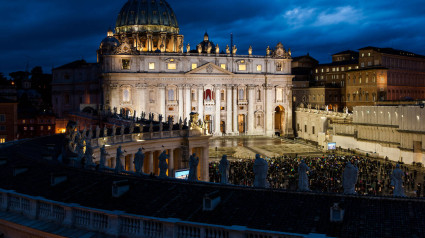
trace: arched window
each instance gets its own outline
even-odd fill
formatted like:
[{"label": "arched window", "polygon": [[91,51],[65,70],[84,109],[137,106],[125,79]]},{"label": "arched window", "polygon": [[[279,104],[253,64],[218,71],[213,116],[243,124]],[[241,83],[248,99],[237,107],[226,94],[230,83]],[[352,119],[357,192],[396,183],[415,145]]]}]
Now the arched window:
[{"label": "arched window", "polygon": [[261,91],[259,88],[257,91],[257,100],[260,101],[261,101]]},{"label": "arched window", "polygon": [[175,100],[174,95],[174,91],[175,90],[171,89],[169,90],[168,91],[168,100],[170,101],[174,101]]}]

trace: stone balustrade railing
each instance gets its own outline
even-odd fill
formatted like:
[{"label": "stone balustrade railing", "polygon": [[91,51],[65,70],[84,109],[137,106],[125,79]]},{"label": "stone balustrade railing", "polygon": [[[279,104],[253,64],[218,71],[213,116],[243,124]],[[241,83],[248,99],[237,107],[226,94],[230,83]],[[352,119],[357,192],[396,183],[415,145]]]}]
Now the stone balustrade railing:
[{"label": "stone balustrade railing", "polygon": [[296,110],[296,111],[301,112],[305,112],[318,114],[334,116],[337,117],[352,118],[353,114],[351,113],[347,113],[349,114],[342,112],[329,111],[317,109],[310,108],[312,109],[306,108],[302,108],[298,107]]},{"label": "stone balustrade railing", "polygon": [[250,229],[245,227],[237,226],[223,226],[200,223],[188,222],[173,218],[164,219],[130,214],[120,211],[108,211],[81,206],[77,204],[70,204],[53,201],[40,197],[36,197],[18,193],[14,191],[0,189],[0,210],[20,214],[30,219],[41,221],[48,223],[55,223],[64,227],[71,227],[106,234],[118,237],[140,237],[161,238],[166,237],[205,238],[226,238],[233,237],[237,238],[254,237],[282,238],[311,237],[308,235],[302,235],[280,232],[274,232]]},{"label": "stone balustrade railing", "polygon": [[172,138],[190,136],[188,137],[205,135],[205,130],[200,128],[190,130],[184,130],[162,131],[148,132],[142,133],[138,133],[119,135],[105,137],[95,138],[91,139],[91,143],[92,147],[100,147],[104,145],[109,145],[114,144],[134,142],[141,141],[152,140]]}]

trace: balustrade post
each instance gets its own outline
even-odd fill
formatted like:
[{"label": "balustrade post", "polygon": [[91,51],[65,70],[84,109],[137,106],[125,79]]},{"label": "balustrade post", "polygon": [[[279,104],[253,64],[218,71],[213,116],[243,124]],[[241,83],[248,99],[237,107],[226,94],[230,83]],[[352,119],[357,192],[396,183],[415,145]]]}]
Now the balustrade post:
[{"label": "balustrade post", "polygon": [[0,205],[0,209],[3,210],[7,210],[8,206],[8,194],[6,193],[2,193],[1,196],[2,196],[2,200],[0,201],[2,201]]},{"label": "balustrade post", "polygon": [[108,217],[108,223],[107,234],[114,236],[118,236],[120,233],[120,226],[119,215],[123,212],[118,211],[114,211],[115,214],[109,214]]},{"label": "balustrade post", "polygon": [[37,219],[38,211],[39,210],[38,207],[39,205],[38,200],[32,199],[28,200],[30,201],[30,209],[27,214],[28,217],[32,219]]},{"label": "balustrade post", "polygon": [[72,227],[73,225],[73,211],[72,207],[69,207],[67,206],[62,208],[64,208],[64,216],[63,225],[67,227]]}]

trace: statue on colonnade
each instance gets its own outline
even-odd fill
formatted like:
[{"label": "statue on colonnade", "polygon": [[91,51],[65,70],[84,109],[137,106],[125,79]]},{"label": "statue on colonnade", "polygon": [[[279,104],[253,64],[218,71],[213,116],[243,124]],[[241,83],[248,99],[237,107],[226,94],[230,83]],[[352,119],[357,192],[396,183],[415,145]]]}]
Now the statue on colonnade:
[{"label": "statue on colonnade", "polygon": [[133,162],[135,166],[135,172],[138,173],[142,173],[143,163],[144,165],[145,154],[143,152],[143,148],[139,148],[137,153],[135,155],[134,162]]},{"label": "statue on colonnade", "polygon": [[220,161],[219,166],[219,170],[221,177],[220,183],[225,184],[229,183],[228,182],[229,172],[229,161],[227,159],[227,155],[223,155],[221,160]]},{"label": "statue on colonnade", "polygon": [[100,149],[100,159],[99,168],[101,169],[105,168],[106,158],[107,154],[108,155],[110,154],[106,151],[106,147],[104,144]]},{"label": "statue on colonnade", "polygon": [[256,154],[256,158],[254,162],[254,166],[253,168],[255,176],[254,183],[254,187],[258,187],[263,188],[269,187],[269,183],[267,181],[268,165],[267,161],[263,158],[261,158],[259,154]]},{"label": "statue on colonnade", "polygon": [[394,187],[393,196],[396,197],[406,197],[403,187],[403,177],[405,176],[404,172],[400,169],[400,164],[397,164],[391,175],[391,180],[392,184]]},{"label": "statue on colonnade", "polygon": [[125,150],[123,151],[121,146],[120,145],[117,149],[116,156],[116,161],[115,172],[118,173],[122,172],[124,169],[123,165],[121,161],[121,158],[124,157],[124,153],[126,152]]},{"label": "statue on colonnade", "polygon": [[199,159],[200,158],[196,157],[196,153],[194,153],[190,156],[189,163],[189,167],[190,167],[188,179],[190,181],[197,181],[198,178],[197,173],[197,168],[199,163]]},{"label": "statue on colonnade", "polygon": [[299,180],[298,183],[298,190],[301,191],[310,191],[309,186],[309,182],[308,178],[307,171],[310,171],[309,167],[306,164],[304,160],[301,160],[301,162],[298,167]]},{"label": "statue on colonnade", "polygon": [[166,154],[166,150],[165,150],[160,154],[159,159],[159,164],[160,172],[159,177],[164,177],[168,176],[166,175],[168,168],[168,166],[167,161],[166,161],[169,156]]},{"label": "statue on colonnade", "polygon": [[355,187],[358,177],[358,168],[354,166],[351,162],[347,162],[347,164],[344,170],[343,175],[343,182],[344,194],[356,194]]}]

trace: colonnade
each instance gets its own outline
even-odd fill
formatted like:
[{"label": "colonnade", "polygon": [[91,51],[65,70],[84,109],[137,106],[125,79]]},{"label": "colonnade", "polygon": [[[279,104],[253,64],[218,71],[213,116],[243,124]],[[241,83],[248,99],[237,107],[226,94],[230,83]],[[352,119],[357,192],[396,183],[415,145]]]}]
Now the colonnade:
[{"label": "colonnade", "polygon": [[[143,152],[145,156],[142,171],[143,173],[148,174],[159,175],[160,170],[159,167],[159,155],[165,150],[168,156],[167,160],[168,168],[167,175],[172,178],[175,177],[175,171],[183,169],[189,169],[189,155],[196,153],[196,157],[199,157],[198,172],[198,180],[209,181],[209,165],[208,161],[209,157],[209,146],[199,147],[189,147],[187,154],[182,147],[154,148],[145,148],[148,146],[139,146],[144,148]],[[122,150],[126,152],[121,160],[121,164],[123,165],[125,171],[131,172],[135,172],[134,162],[135,156],[139,148],[133,145],[127,147],[122,143]],[[105,167],[106,166],[114,169],[116,165],[116,146],[111,146],[107,147],[108,155]]]}]

